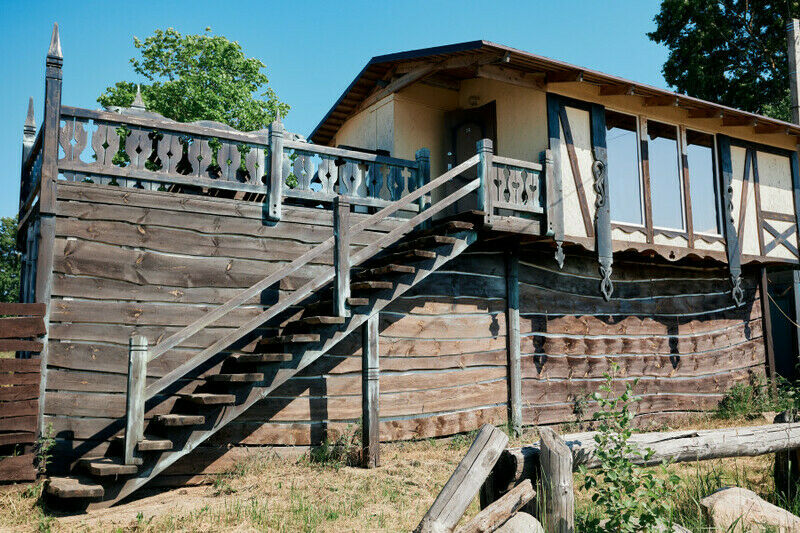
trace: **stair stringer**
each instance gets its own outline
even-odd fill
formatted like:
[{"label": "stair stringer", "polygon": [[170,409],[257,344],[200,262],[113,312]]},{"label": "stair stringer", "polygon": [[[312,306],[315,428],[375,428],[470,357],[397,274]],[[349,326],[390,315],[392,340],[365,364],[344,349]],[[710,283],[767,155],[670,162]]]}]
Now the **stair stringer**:
[{"label": "stair stringer", "polygon": [[461,253],[477,240],[477,230],[470,230],[449,234],[459,240],[446,252],[438,252],[436,258],[431,260],[431,264],[418,267],[411,280],[399,280],[392,289],[384,290],[370,298],[369,311],[354,313],[328,338],[317,343],[301,354],[297,355],[290,361],[278,364],[273,378],[269,385],[263,387],[253,386],[245,400],[232,406],[222,408],[222,412],[210,427],[202,427],[192,431],[181,449],[163,452],[153,465],[138,475],[127,480],[113,497],[90,505],[89,508],[104,508],[113,505],[140,488],[214,434],[246,411],[257,402],[265,398],[277,388],[320,357],[363,324],[371,317]]}]

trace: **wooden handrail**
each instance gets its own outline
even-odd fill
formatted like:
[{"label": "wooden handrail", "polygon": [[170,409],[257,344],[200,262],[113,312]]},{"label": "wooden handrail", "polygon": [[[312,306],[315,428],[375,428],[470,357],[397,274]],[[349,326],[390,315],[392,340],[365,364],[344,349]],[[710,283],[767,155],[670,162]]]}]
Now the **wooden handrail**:
[{"label": "wooden handrail", "polygon": [[[172,384],[192,369],[202,364],[237,340],[280,313],[305,299],[334,278],[334,271],[331,269],[324,274],[316,277],[278,303],[254,317],[234,331],[225,335],[214,343],[148,386],[145,391],[145,398],[149,399]],[[150,351],[149,362],[215,322],[268,287],[279,281],[334,247],[335,237],[330,237],[280,270],[266,277],[227,302],[158,344]],[[417,215],[405,221],[399,226],[351,257],[351,267],[361,263],[404,235],[411,232],[421,223],[478,188],[479,184],[476,179]],[[479,162],[476,155],[427,184],[351,227],[349,232],[351,236],[374,226],[384,219],[425,195]]]}]

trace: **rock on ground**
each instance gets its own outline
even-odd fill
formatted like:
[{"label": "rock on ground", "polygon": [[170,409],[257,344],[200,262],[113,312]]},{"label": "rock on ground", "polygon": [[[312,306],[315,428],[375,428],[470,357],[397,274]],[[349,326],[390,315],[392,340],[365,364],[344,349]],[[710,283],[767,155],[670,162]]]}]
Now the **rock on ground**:
[{"label": "rock on ground", "polygon": [[544,530],[540,523],[532,515],[522,512],[518,512],[496,530],[496,533],[544,533]]},{"label": "rock on ground", "polygon": [[800,518],[783,509],[765,501],[752,491],[738,487],[722,488],[700,502],[710,517],[716,531],[730,532],[735,533],[766,528],[784,533],[793,532],[800,532]]}]

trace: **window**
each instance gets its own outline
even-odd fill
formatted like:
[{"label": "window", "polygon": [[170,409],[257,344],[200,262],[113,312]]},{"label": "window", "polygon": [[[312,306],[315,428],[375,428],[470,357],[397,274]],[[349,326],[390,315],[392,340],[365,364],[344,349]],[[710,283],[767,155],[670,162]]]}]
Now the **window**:
[{"label": "window", "polygon": [[684,229],[683,206],[679,159],[678,130],[676,126],[647,120],[648,149],[648,162],[652,210],[652,222],[654,227],[674,229]]},{"label": "window", "polygon": [[606,110],[606,137],[608,164],[608,176],[611,201],[610,207],[612,220],[619,222],[643,225],[641,194],[641,184],[638,157],[637,122],[635,116],[628,115]]},{"label": "window", "polygon": [[686,151],[689,173],[689,184],[692,213],[693,232],[720,234],[720,227],[717,206],[717,198],[714,159],[714,139],[712,135],[690,130],[686,130]]}]

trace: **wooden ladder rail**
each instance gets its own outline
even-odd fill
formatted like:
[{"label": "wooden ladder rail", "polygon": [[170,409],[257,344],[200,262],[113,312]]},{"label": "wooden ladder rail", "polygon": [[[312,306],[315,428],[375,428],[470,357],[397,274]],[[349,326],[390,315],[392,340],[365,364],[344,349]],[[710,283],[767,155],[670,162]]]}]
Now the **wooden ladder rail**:
[{"label": "wooden ladder rail", "polygon": [[[305,284],[283,300],[243,324],[145,388],[145,400],[150,399],[183,376],[264,323],[290,307],[299,303],[335,278],[334,269],[329,269],[326,273]],[[331,237],[290,263],[285,268],[266,277],[227,302],[158,344],[148,352],[148,363],[215,322],[277,282],[296,271],[335,246],[335,237]],[[477,179],[413,217],[352,256],[350,266],[358,265],[392,244],[423,222],[451,205],[479,187]],[[476,155],[411,193],[349,228],[349,234],[352,236],[372,227],[399,210],[417,200],[478,163],[478,156]]]},{"label": "wooden ladder rail", "polygon": [[[266,277],[227,302],[149,350],[145,339],[139,338],[132,342],[129,358],[128,394],[126,400],[126,429],[124,439],[124,460],[126,464],[135,464],[134,449],[142,435],[145,403],[189,372],[278,314],[306,299],[316,291],[338,277],[344,271],[367,260],[412,231],[423,222],[480,187],[480,178],[475,180],[406,221],[346,260],[346,265],[337,265],[304,285],[289,296],[240,326],[148,386],[144,386],[147,363],[216,321],[263,290],[296,271],[313,259],[336,246],[341,235],[337,233],[290,263],[287,268]],[[480,156],[476,155],[427,184],[351,227],[344,237],[347,241],[354,235],[371,227],[405,206],[422,198],[427,194],[479,162]]]}]

